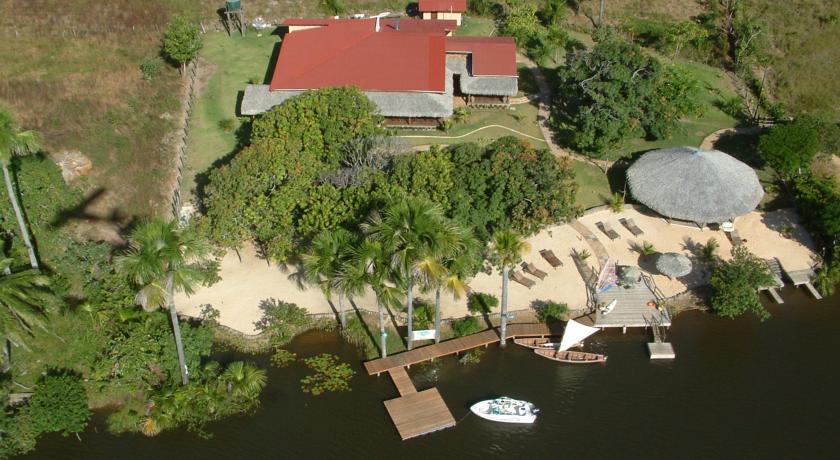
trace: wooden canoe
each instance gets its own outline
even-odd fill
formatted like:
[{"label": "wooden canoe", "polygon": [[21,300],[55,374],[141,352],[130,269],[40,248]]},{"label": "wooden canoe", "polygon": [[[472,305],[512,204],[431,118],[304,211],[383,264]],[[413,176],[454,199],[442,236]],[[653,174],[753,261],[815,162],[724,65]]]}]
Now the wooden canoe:
[{"label": "wooden canoe", "polygon": [[587,363],[601,363],[606,361],[606,356],[599,354],[576,351],[558,351],[553,349],[539,348],[535,348],[534,350],[537,355],[553,360],[566,363],[578,364]]},{"label": "wooden canoe", "polygon": [[528,348],[535,349],[541,348],[546,349],[551,349],[555,346],[559,346],[559,342],[555,342],[550,338],[515,338],[514,343]]}]

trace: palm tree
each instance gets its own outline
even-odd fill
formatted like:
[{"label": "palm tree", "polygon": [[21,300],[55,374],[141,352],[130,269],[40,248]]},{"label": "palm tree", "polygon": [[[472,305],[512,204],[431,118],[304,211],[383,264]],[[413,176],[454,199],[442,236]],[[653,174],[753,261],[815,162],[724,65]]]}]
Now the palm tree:
[{"label": "palm tree", "polygon": [[198,236],[192,227],[179,228],[177,222],[154,219],[142,223],[134,229],[129,239],[129,250],[116,260],[118,270],[129,278],[140,288],[136,296],[136,301],[145,311],[152,311],[158,308],[165,308],[169,310],[179,360],[182,382],[185,386],[189,381],[189,372],[186,366],[178,318],[174,303],[175,292],[183,292],[189,295],[193,294],[196,285],[207,283],[210,273],[207,263],[209,259],[211,248],[205,241]]},{"label": "palm tree", "polygon": [[445,256],[441,262],[439,271],[430,269],[422,271],[423,285],[425,289],[435,289],[435,317],[434,321],[436,334],[435,339],[436,344],[440,342],[441,300],[441,291],[445,290],[453,295],[454,299],[458,300],[470,290],[469,286],[466,281],[467,277],[473,274],[471,269],[474,265],[478,249],[478,243],[474,237],[467,235],[462,241],[462,246],[459,252]]},{"label": "palm tree", "polygon": [[13,208],[30,261],[31,268],[35,269],[39,268],[38,262],[24,218],[17,197],[9,170],[9,167],[14,156],[22,156],[39,150],[41,141],[39,133],[32,131],[21,131],[14,118],[7,109],[0,107],[0,165],[2,169],[8,196]]},{"label": "palm tree", "polygon": [[501,312],[500,343],[503,348],[506,344],[506,336],[509,274],[510,268],[521,261],[523,253],[530,251],[530,245],[525,241],[515,232],[509,229],[503,229],[498,231],[493,235],[492,242],[492,252],[495,265],[502,271],[502,289]]},{"label": "palm tree", "polygon": [[445,255],[461,250],[461,242],[465,233],[463,229],[446,219],[441,208],[428,200],[410,197],[395,202],[387,208],[382,216],[376,214],[362,227],[371,239],[381,242],[383,249],[390,255],[390,263],[405,284],[408,338],[407,349],[413,349],[413,290],[416,282],[422,282],[423,277],[441,277],[444,270],[439,261]]},{"label": "palm tree", "polygon": [[337,278],[344,264],[349,259],[352,240],[352,233],[342,229],[337,229],[320,233],[313,241],[309,252],[305,253],[301,257],[305,276],[310,282],[319,286],[329,302],[331,300],[333,291],[338,292],[339,313],[341,326],[346,326],[346,318],[341,290],[336,289]]},{"label": "palm tree", "polygon": [[45,311],[43,304],[49,294],[49,279],[38,271],[30,269],[17,272],[5,272],[9,267],[13,259],[2,259],[0,263],[0,267],[4,272],[0,277],[0,336],[3,346],[2,364],[4,372],[8,370],[10,363],[10,344],[26,348],[26,336],[32,335],[35,327],[45,329],[42,317]]},{"label": "palm tree", "polygon": [[226,392],[235,397],[248,399],[256,397],[266,385],[266,372],[251,365],[240,361],[229,364],[220,377],[220,381],[224,384]]},{"label": "palm tree", "polygon": [[387,357],[387,334],[385,330],[385,306],[395,305],[399,303],[398,289],[393,286],[398,280],[398,273],[394,272],[389,262],[389,256],[383,249],[380,242],[369,239],[365,239],[359,246],[353,249],[351,257],[345,264],[341,272],[338,285],[349,295],[360,295],[364,285],[370,286],[375,295],[378,309],[380,336],[380,350],[382,359]]}]

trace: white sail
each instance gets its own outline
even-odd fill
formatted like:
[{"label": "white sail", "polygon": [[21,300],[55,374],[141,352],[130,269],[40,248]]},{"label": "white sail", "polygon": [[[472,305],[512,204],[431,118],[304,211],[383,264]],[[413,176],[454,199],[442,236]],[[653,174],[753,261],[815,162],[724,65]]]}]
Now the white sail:
[{"label": "white sail", "polygon": [[567,322],[560,345],[559,351],[563,351],[567,350],[591,335],[600,330],[599,328],[591,327],[581,324],[571,319]]}]

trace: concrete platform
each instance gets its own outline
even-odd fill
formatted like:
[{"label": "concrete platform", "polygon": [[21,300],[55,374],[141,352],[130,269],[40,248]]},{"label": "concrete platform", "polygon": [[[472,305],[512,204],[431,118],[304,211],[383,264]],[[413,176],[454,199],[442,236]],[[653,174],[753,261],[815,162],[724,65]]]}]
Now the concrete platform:
[{"label": "concrete platform", "polygon": [[666,342],[655,342],[653,343],[648,343],[647,346],[650,355],[650,359],[675,359],[675,353],[673,348],[671,344]]}]

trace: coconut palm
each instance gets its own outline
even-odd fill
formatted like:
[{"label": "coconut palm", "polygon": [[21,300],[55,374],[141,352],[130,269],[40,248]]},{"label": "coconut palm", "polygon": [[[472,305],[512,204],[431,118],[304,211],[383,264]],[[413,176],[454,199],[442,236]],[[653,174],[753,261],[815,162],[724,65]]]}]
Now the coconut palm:
[{"label": "coconut palm", "polygon": [[235,397],[248,399],[256,397],[266,385],[266,372],[251,365],[239,361],[230,364],[221,375],[220,380],[224,385],[227,393]]},{"label": "coconut palm", "polygon": [[27,226],[24,220],[11,175],[9,171],[9,167],[14,156],[22,156],[39,150],[41,141],[39,133],[32,131],[21,131],[15,119],[7,109],[0,107],[0,165],[2,169],[8,197],[12,205],[24,244],[28,252],[31,267],[35,270],[39,268],[37,259]]},{"label": "coconut palm", "polygon": [[340,322],[343,328],[346,324],[346,317],[343,302],[342,290],[336,289],[337,278],[344,264],[349,259],[352,240],[352,233],[342,229],[321,232],[313,241],[310,250],[301,256],[305,276],[310,282],[319,286],[328,301],[332,299],[333,292],[338,292],[338,298]]},{"label": "coconut palm", "polygon": [[390,255],[390,262],[394,271],[398,272],[404,284],[406,295],[407,327],[408,331],[407,348],[412,350],[413,340],[413,289],[424,277],[440,278],[444,271],[439,262],[444,255],[454,253],[461,249],[464,230],[447,219],[439,206],[427,200],[410,197],[394,202],[382,215],[376,214],[363,226],[363,230],[371,239],[381,242],[383,249]]},{"label": "coconut palm", "polygon": [[390,263],[390,255],[385,252],[380,242],[369,239],[365,239],[360,245],[353,249],[350,259],[346,262],[341,272],[338,283],[340,287],[348,296],[361,295],[364,285],[370,286],[375,295],[378,309],[380,336],[380,347],[381,357],[387,357],[387,334],[385,330],[385,307],[399,304],[399,292],[394,285],[399,274],[394,272]]},{"label": "coconut palm", "polygon": [[30,269],[17,272],[5,272],[11,265],[12,259],[2,259],[0,263],[0,267],[4,272],[0,277],[0,337],[3,348],[3,371],[7,370],[10,363],[9,348],[10,344],[26,348],[26,337],[33,334],[33,328],[46,329],[42,318],[45,311],[43,303],[49,294],[48,285],[50,280],[38,271]]},{"label": "coconut palm", "polygon": [[492,240],[492,252],[494,264],[501,270],[502,276],[501,322],[500,333],[500,343],[503,348],[506,344],[507,309],[508,305],[508,292],[509,272],[511,268],[520,262],[524,253],[530,251],[530,245],[525,241],[515,232],[509,229],[501,229],[494,234]]},{"label": "coconut palm", "polygon": [[207,283],[211,274],[207,264],[210,256],[211,246],[198,236],[192,227],[180,228],[176,222],[156,219],[146,221],[137,226],[131,234],[127,252],[117,258],[116,262],[119,272],[130,278],[132,282],[140,288],[134,300],[146,311],[152,311],[158,308],[165,308],[169,310],[181,372],[182,383],[186,385],[189,381],[189,372],[186,366],[178,318],[174,303],[175,292],[182,292],[188,295],[194,294],[195,285]]},{"label": "coconut palm", "polygon": [[434,321],[436,334],[435,339],[436,344],[440,342],[441,300],[441,294],[443,290],[452,294],[455,300],[459,300],[463,296],[468,293],[470,289],[466,279],[473,274],[472,270],[478,253],[478,243],[473,236],[466,236],[462,241],[462,246],[458,252],[445,256],[439,264],[430,265],[427,269],[421,271],[422,286],[426,289],[435,289],[435,316]]}]

